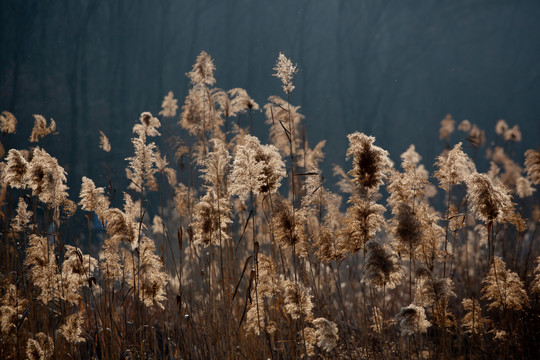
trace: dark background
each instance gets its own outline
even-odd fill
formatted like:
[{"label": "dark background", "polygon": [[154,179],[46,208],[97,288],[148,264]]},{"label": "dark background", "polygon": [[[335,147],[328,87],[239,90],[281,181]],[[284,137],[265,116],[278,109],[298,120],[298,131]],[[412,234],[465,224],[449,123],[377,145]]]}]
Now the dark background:
[{"label": "dark background", "polygon": [[[224,89],[243,87],[262,107],[270,94],[283,95],[279,80],[271,75],[279,50],[297,63],[299,68],[290,102],[302,106],[310,146],[326,138],[325,177],[331,178],[330,165],[336,162],[345,166],[346,135],[354,130],[377,136],[376,144],[390,151],[393,161],[413,142],[428,168],[446,144],[439,139],[439,122],[450,112],[458,123],[465,118],[486,130],[488,142],[495,139],[494,124],[502,117],[511,125],[518,124],[523,132],[523,142],[512,146],[510,150],[520,157],[527,148],[539,146],[540,123],[540,1],[476,0],[430,1],[399,1],[283,0],[261,1],[237,0],[225,1],[55,0],[0,0],[0,109],[12,112],[20,120],[16,135],[8,137],[8,148],[27,148],[35,113],[54,118],[60,135],[46,138],[40,142],[67,169],[72,195],[76,200],[83,174],[95,178],[97,186],[103,186],[101,163],[110,162],[117,182],[125,182],[124,159],[132,154],[131,128],[143,111],[158,112],[164,96],[172,89],[181,106],[189,87],[185,73],[190,71],[197,55],[204,49],[215,59],[217,86]],[[164,137],[181,134],[176,118],[163,120]],[[267,138],[263,112],[255,114],[255,132],[265,142]],[[112,152],[107,154],[99,150],[99,130],[103,130],[111,140]],[[462,140],[463,133],[453,135],[453,143]]]}]

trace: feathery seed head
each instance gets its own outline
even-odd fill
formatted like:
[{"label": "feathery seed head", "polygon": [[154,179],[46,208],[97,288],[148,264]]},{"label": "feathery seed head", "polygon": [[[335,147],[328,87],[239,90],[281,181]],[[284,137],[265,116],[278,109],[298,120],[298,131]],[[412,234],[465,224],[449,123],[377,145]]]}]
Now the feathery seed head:
[{"label": "feathery seed head", "polygon": [[47,360],[51,359],[54,352],[54,345],[53,341],[51,337],[41,332],[40,332],[35,335],[35,339],[29,338],[27,344],[26,350],[26,354],[29,360]]},{"label": "feathery seed head", "polygon": [[438,157],[435,165],[439,168],[433,175],[439,179],[440,187],[448,191],[452,185],[454,185],[464,182],[476,169],[474,164],[462,150],[462,143],[460,142],[454,146],[454,148],[445,154]]},{"label": "feathery seed head", "polygon": [[285,298],[285,311],[294,319],[298,319],[302,316],[309,321],[313,318],[312,310],[314,306],[311,299],[312,297],[310,294],[308,289],[298,282],[294,282],[286,279],[283,283]]},{"label": "feathery seed head", "polygon": [[403,276],[403,270],[400,264],[396,253],[389,245],[382,245],[376,240],[372,239],[366,243],[366,250],[367,252],[363,278],[362,281],[366,284],[380,288],[385,287],[391,289],[400,283]]},{"label": "feathery seed head", "polygon": [[470,142],[473,147],[478,148],[484,145],[485,141],[485,131],[478,128],[478,126],[474,124],[470,130],[469,133],[467,140]]},{"label": "feathery seed head", "polygon": [[417,164],[421,161],[422,157],[415,151],[415,145],[411,144],[407,150],[400,156],[403,161],[409,161],[415,164]]},{"label": "feathery seed head", "polygon": [[341,249],[353,253],[355,253],[363,249],[365,244],[376,235],[377,231],[381,230],[385,225],[384,213],[386,209],[383,205],[376,203],[376,201],[380,195],[374,188],[366,192],[365,196],[361,196],[358,192],[354,193],[348,201],[352,204],[347,209],[346,215],[343,220],[343,233],[345,237],[345,241],[341,245],[345,248]]},{"label": "feathery seed head", "polygon": [[411,335],[417,333],[424,333],[428,330],[426,329],[431,326],[430,322],[426,320],[425,311],[423,307],[417,306],[415,304],[411,304],[406,307],[402,307],[399,313],[395,317],[399,323],[402,335]]},{"label": "feathery seed head", "polygon": [[336,324],[324,318],[318,318],[313,320],[313,324],[316,328],[315,333],[317,340],[317,346],[326,352],[332,351],[337,345],[337,341],[339,340],[338,331]]},{"label": "feathery seed head", "polygon": [[57,269],[55,249],[54,244],[50,244],[47,239],[47,238],[33,234],[31,234],[29,238],[29,245],[26,252],[25,266],[30,267],[30,276],[33,282],[41,291],[38,299],[44,304],[46,304],[56,296],[58,292],[57,275]]},{"label": "feathery seed head", "polygon": [[140,124],[135,124],[133,127],[133,132],[137,134],[141,138],[145,141],[146,136],[159,136],[161,135],[157,129],[161,127],[161,123],[157,118],[153,117],[150,112],[143,112],[140,117]]},{"label": "feathery seed head", "polygon": [[111,146],[109,140],[105,134],[103,133],[105,132],[100,131],[100,142],[99,147],[106,152],[110,152],[111,150]]},{"label": "feathery seed head", "polygon": [[159,258],[155,253],[155,245],[154,241],[143,235],[139,244],[138,252],[140,263],[140,269],[138,273],[141,289],[139,296],[145,305],[145,306],[150,307],[156,305],[160,308],[165,309],[162,303],[166,298],[165,288],[168,280],[168,275],[163,271],[161,262]]},{"label": "feathery seed head", "polygon": [[353,158],[353,168],[349,173],[356,185],[368,188],[377,188],[382,184],[387,172],[393,166],[388,156],[388,152],[377,146],[372,145],[376,138],[357,132],[348,135],[349,143],[349,147],[346,154],[346,159]]},{"label": "feathery seed head", "polygon": [[288,200],[281,197],[276,197],[274,200],[273,215],[273,224],[275,240],[282,246],[291,246],[296,245],[298,250],[299,249],[305,248],[305,234],[303,230],[305,220],[301,211],[294,211],[293,206]]},{"label": "feathery seed head", "polygon": [[266,298],[270,298],[274,295],[280,293],[280,286],[278,280],[278,271],[276,265],[273,260],[269,257],[263,254],[258,254],[258,288],[259,296],[262,296]]},{"label": "feathery seed head", "polygon": [[239,88],[234,88],[230,90],[229,89],[228,93],[230,97],[231,116],[234,116],[247,110],[255,111],[259,110],[259,106],[248,94],[245,89]]},{"label": "feathery seed head", "polygon": [[291,60],[287,58],[284,54],[280,52],[275,66],[273,70],[277,71],[272,76],[278,77],[282,82],[282,87],[285,93],[289,94],[293,91],[295,87],[292,83],[293,78],[295,73],[297,73],[297,66],[293,64]]},{"label": "feathery seed head", "polygon": [[199,84],[212,85],[215,83],[214,72],[216,68],[210,55],[203,50],[198,56],[194,65],[192,71],[186,74],[190,79],[192,84]]},{"label": "feathery seed head", "polygon": [[20,292],[14,284],[10,284],[5,288],[5,292],[0,302],[0,327],[1,333],[10,337],[17,335],[18,328],[23,320],[23,314],[27,305],[27,301],[22,297]]},{"label": "feathery seed head", "polygon": [[3,133],[7,134],[11,133],[15,133],[16,130],[17,120],[13,114],[7,111],[3,111],[0,115],[0,131]]},{"label": "feathery seed head", "polygon": [[28,162],[20,151],[15,149],[11,149],[8,151],[8,155],[6,159],[6,166],[3,172],[2,181],[8,185],[14,188],[26,188],[26,179],[27,173],[29,166]]},{"label": "feathery seed head", "polygon": [[538,185],[540,184],[540,150],[535,151],[531,149],[525,152],[525,156],[526,158],[525,162],[525,166],[527,174],[530,178],[533,184]]},{"label": "feathery seed head", "polygon": [[398,211],[395,220],[394,234],[399,242],[401,248],[406,249],[410,248],[415,249],[419,244],[422,237],[422,224],[416,213],[413,210],[411,206],[407,203],[401,203],[398,208]]},{"label": "feathery seed head", "polygon": [[52,118],[48,127],[47,126],[47,122],[45,118],[41,115],[34,114],[35,121],[34,126],[31,135],[29,139],[30,142],[38,142],[40,138],[41,138],[56,131],[56,123]]},{"label": "feathery seed head", "polygon": [[59,207],[64,203],[68,196],[67,192],[68,188],[65,184],[67,182],[66,173],[62,167],[58,163],[56,159],[50,155],[44,150],[36,147],[33,152],[33,157],[29,164],[26,181],[28,185],[32,190],[33,195],[38,197],[42,202],[55,207]]},{"label": "feathery seed head", "polygon": [[471,127],[471,124],[469,120],[465,119],[458,125],[458,130],[465,132],[466,132],[470,131]]},{"label": "feathery seed head", "polygon": [[278,148],[283,156],[290,156],[291,146],[294,153],[298,154],[301,148],[301,137],[295,135],[301,133],[301,128],[302,122],[305,116],[299,112],[300,106],[294,106],[277,96],[269,96],[267,105],[264,105],[266,119],[265,123],[271,125],[270,132],[270,142]]},{"label": "feathery seed head", "polygon": [[230,190],[233,195],[239,195],[241,199],[246,199],[252,191],[255,194],[261,194],[272,193],[278,190],[282,178],[286,175],[285,166],[277,149],[272,145],[261,145],[257,137],[246,135],[244,141],[244,145],[238,145],[236,150],[231,177],[232,184]]},{"label": "feathery seed head", "polygon": [[522,140],[522,135],[518,125],[514,125],[513,127],[508,129],[505,131],[503,136],[505,141],[511,141],[518,142]]},{"label": "feathery seed head", "polygon": [[154,166],[156,162],[156,146],[154,142],[147,144],[146,145],[144,136],[131,139],[135,149],[135,156],[126,158],[129,162],[129,166],[126,170],[126,175],[131,181],[129,188],[131,188],[139,192],[142,192],[145,186],[152,190],[157,190],[157,183],[154,174],[157,170]]},{"label": "feathery seed head", "polygon": [[520,310],[525,306],[528,306],[528,297],[523,283],[518,275],[510,270],[507,270],[506,265],[500,257],[495,256],[486,277],[482,283],[485,286],[481,289],[484,294],[483,298],[491,300],[488,310],[497,307],[504,311],[509,309]]},{"label": "feathery seed head", "polygon": [[109,207],[109,201],[105,195],[105,191],[103,187],[96,188],[94,182],[90,179],[86,177],[83,177],[80,195],[81,200],[80,203],[82,210],[93,211],[99,216],[103,224],[105,219],[105,214]]},{"label": "feathery seed head", "polygon": [[59,333],[63,335],[68,342],[73,343],[85,342],[87,340],[82,336],[82,327],[83,319],[81,313],[78,312],[71,315],[66,318],[66,322],[58,329]]},{"label": "feathery seed head", "polygon": [[478,301],[479,300],[466,298],[467,299],[463,299],[462,304],[464,308],[467,312],[462,320],[462,325],[465,329],[465,333],[475,334],[479,334],[483,333],[484,329],[490,324],[490,319],[482,317],[481,307]]},{"label": "feathery seed head", "polygon": [[502,135],[510,128],[504,119],[499,119],[496,124],[495,129],[495,130],[498,135]]},{"label": "feathery seed head", "polygon": [[107,226],[106,229],[107,233],[111,239],[116,243],[124,242],[131,243],[135,241],[137,231],[136,230],[136,224],[133,223],[133,220],[128,217],[125,213],[120,210],[116,208],[111,208],[106,211]]},{"label": "feathery seed head", "polygon": [[11,225],[13,232],[20,232],[24,231],[32,216],[32,211],[27,211],[27,205],[22,196],[19,200],[16,212],[17,214],[13,219]]},{"label": "feathery seed head", "polygon": [[467,195],[471,209],[477,219],[484,221],[486,223],[493,221],[503,222],[513,210],[514,206],[506,188],[501,185],[495,185],[491,179],[485,174],[473,173],[467,180]]},{"label": "feathery seed head", "polygon": [[440,133],[440,139],[444,139],[449,142],[450,136],[454,130],[455,126],[455,121],[450,114],[447,114],[445,118],[440,122],[441,126],[439,131]]},{"label": "feathery seed head", "polygon": [[162,104],[162,109],[158,114],[163,116],[166,117],[172,117],[176,116],[176,114],[178,107],[177,102],[179,101],[176,99],[174,99],[174,93],[170,90],[166,96],[165,96],[163,101]]},{"label": "feathery seed head", "polygon": [[213,245],[220,245],[220,238],[222,241],[229,238],[226,229],[231,222],[230,217],[230,204],[227,198],[221,197],[217,197],[213,189],[209,188],[206,193],[195,206],[192,227],[194,231],[194,243],[206,246]]},{"label": "feathery seed head", "polygon": [[440,278],[435,276],[425,267],[422,266],[416,269],[416,288],[414,298],[415,304],[427,307],[436,304],[447,304],[450,297],[455,295],[452,289],[453,287],[453,281],[449,278]]},{"label": "feathery seed head", "polygon": [[536,190],[536,189],[532,187],[532,185],[531,181],[527,178],[520,176],[516,181],[516,194],[521,198],[526,198],[532,196],[532,195]]},{"label": "feathery seed head", "polygon": [[540,295],[540,256],[536,258],[536,261],[537,265],[534,271],[535,276],[533,281],[531,285],[531,289],[533,293],[538,294]]}]

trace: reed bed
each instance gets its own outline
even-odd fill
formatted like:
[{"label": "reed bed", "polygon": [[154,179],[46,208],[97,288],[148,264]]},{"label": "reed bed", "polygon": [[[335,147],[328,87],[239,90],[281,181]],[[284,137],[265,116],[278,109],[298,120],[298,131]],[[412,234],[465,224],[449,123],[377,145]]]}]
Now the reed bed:
[{"label": "reed bed", "polygon": [[[57,136],[56,123],[38,114],[28,144],[5,149],[6,139],[17,130],[17,118],[6,110],[0,115],[1,135],[0,229],[2,245],[0,254],[1,314],[0,359],[319,359],[537,358],[540,335],[540,254],[537,247],[540,210],[536,187],[540,182],[540,151],[527,150],[523,164],[514,161],[513,144],[522,138],[519,127],[497,121],[490,146],[486,146],[486,132],[466,120],[457,125],[450,115],[440,121],[441,154],[431,162],[436,170],[430,175],[412,144],[395,164],[372,136],[359,132],[348,134],[347,169],[335,165],[336,192],[321,171],[325,142],[309,146],[306,133],[309,124],[294,101],[294,77],[298,66],[280,53],[273,74],[282,84],[283,95],[270,97],[262,107],[243,89],[222,90],[216,87],[213,59],[203,51],[186,77],[192,85],[180,109],[172,91],[165,98],[158,116],[143,111],[132,132],[133,155],[125,159],[126,169],[111,169],[126,174],[130,186],[117,192],[104,165],[100,182],[83,176],[79,199],[69,198],[66,171],[40,144],[43,137]],[[162,122],[175,124],[179,136],[168,138],[169,148],[160,150]],[[253,135],[261,115],[265,117],[269,143]],[[102,131],[99,146],[106,153],[115,147]],[[490,164],[484,167],[483,153]]]}]

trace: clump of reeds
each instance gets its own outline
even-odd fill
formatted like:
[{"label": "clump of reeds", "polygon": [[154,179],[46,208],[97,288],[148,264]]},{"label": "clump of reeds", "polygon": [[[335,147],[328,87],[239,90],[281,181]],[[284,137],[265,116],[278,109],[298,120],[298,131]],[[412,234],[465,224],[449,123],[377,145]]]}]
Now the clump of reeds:
[{"label": "clump of reeds", "polygon": [[[375,144],[375,138],[357,131],[347,136],[350,144],[344,157],[353,163],[348,172],[335,165],[339,188],[349,199],[343,207],[341,194],[331,192],[322,170],[324,140],[311,149],[307,139],[305,118],[293,103],[294,77],[299,67],[280,52],[274,70],[287,99],[272,95],[261,107],[242,88],[217,89],[214,60],[203,51],[187,76],[191,86],[180,109],[172,91],[165,96],[158,117],[143,111],[132,129],[133,154],[117,172],[125,173],[130,186],[118,197],[111,183],[82,177],[78,203],[70,199],[66,171],[45,148],[35,145],[45,136],[57,136],[56,123],[36,114],[28,144],[12,148],[0,147],[0,229],[2,245],[0,256],[0,358],[87,358],[130,359],[141,358],[282,358],[436,358],[537,357],[540,274],[538,235],[540,216],[535,186],[540,183],[540,156],[537,150],[527,150],[523,164],[512,158],[509,148],[527,134],[499,119],[495,127],[496,138],[486,151],[488,162],[472,161],[486,143],[486,131],[465,119],[458,126],[450,114],[442,120],[439,135],[445,148],[435,161],[435,173],[429,174],[413,144],[401,156],[401,164],[394,166],[389,153]],[[179,115],[173,150],[163,146],[161,126]],[[0,116],[3,139],[17,131],[17,118],[5,110]],[[267,143],[253,134],[258,115],[269,125]],[[100,131],[98,148],[110,153],[111,141]],[[444,192],[438,196],[435,181]],[[248,114],[250,122],[240,121]]]}]

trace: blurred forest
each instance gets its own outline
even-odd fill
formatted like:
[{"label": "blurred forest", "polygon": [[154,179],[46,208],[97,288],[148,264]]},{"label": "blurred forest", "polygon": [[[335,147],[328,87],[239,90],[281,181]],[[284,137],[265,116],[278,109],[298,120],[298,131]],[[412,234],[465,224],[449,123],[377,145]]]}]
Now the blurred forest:
[{"label": "blurred forest", "polygon": [[[233,0],[227,1],[55,0],[2,0],[0,4],[0,109],[12,112],[20,121],[16,137],[11,137],[9,147],[22,148],[29,136],[33,122],[32,113],[56,120],[60,135],[47,140],[46,146],[70,174],[70,194],[78,194],[82,175],[93,176],[100,162],[126,158],[131,150],[128,133],[142,111],[158,112],[163,98],[170,89],[181,100],[187,94],[189,82],[185,75],[202,49],[215,58],[217,83],[224,89],[243,87],[258,103],[264,103],[268,95],[279,91],[279,84],[268,77],[279,50],[283,52],[299,65],[293,100],[305,115],[311,145],[327,138],[325,174],[329,179],[331,163],[344,164],[345,134],[360,131],[376,136],[379,144],[396,156],[413,143],[426,158],[433,158],[445,146],[431,135],[437,134],[440,120],[450,112],[458,123],[465,118],[491,132],[496,121],[502,117],[510,124],[518,124],[524,132],[524,140],[512,150],[520,157],[527,148],[536,147],[540,132],[540,25],[540,1],[414,1],[415,6],[401,1],[282,0],[268,1]],[[99,153],[99,130],[103,130],[112,141],[112,155]],[[255,134],[265,139],[262,113],[255,113]],[[181,135],[174,120],[164,125],[166,135]],[[119,185],[126,181],[123,172],[112,176]]]},{"label": "blurred forest", "polygon": [[0,358],[80,359],[268,359],[540,358],[540,256],[538,242],[540,223],[540,99],[540,1],[467,0],[437,1],[299,0],[250,1],[186,0],[0,0],[0,314]]}]

